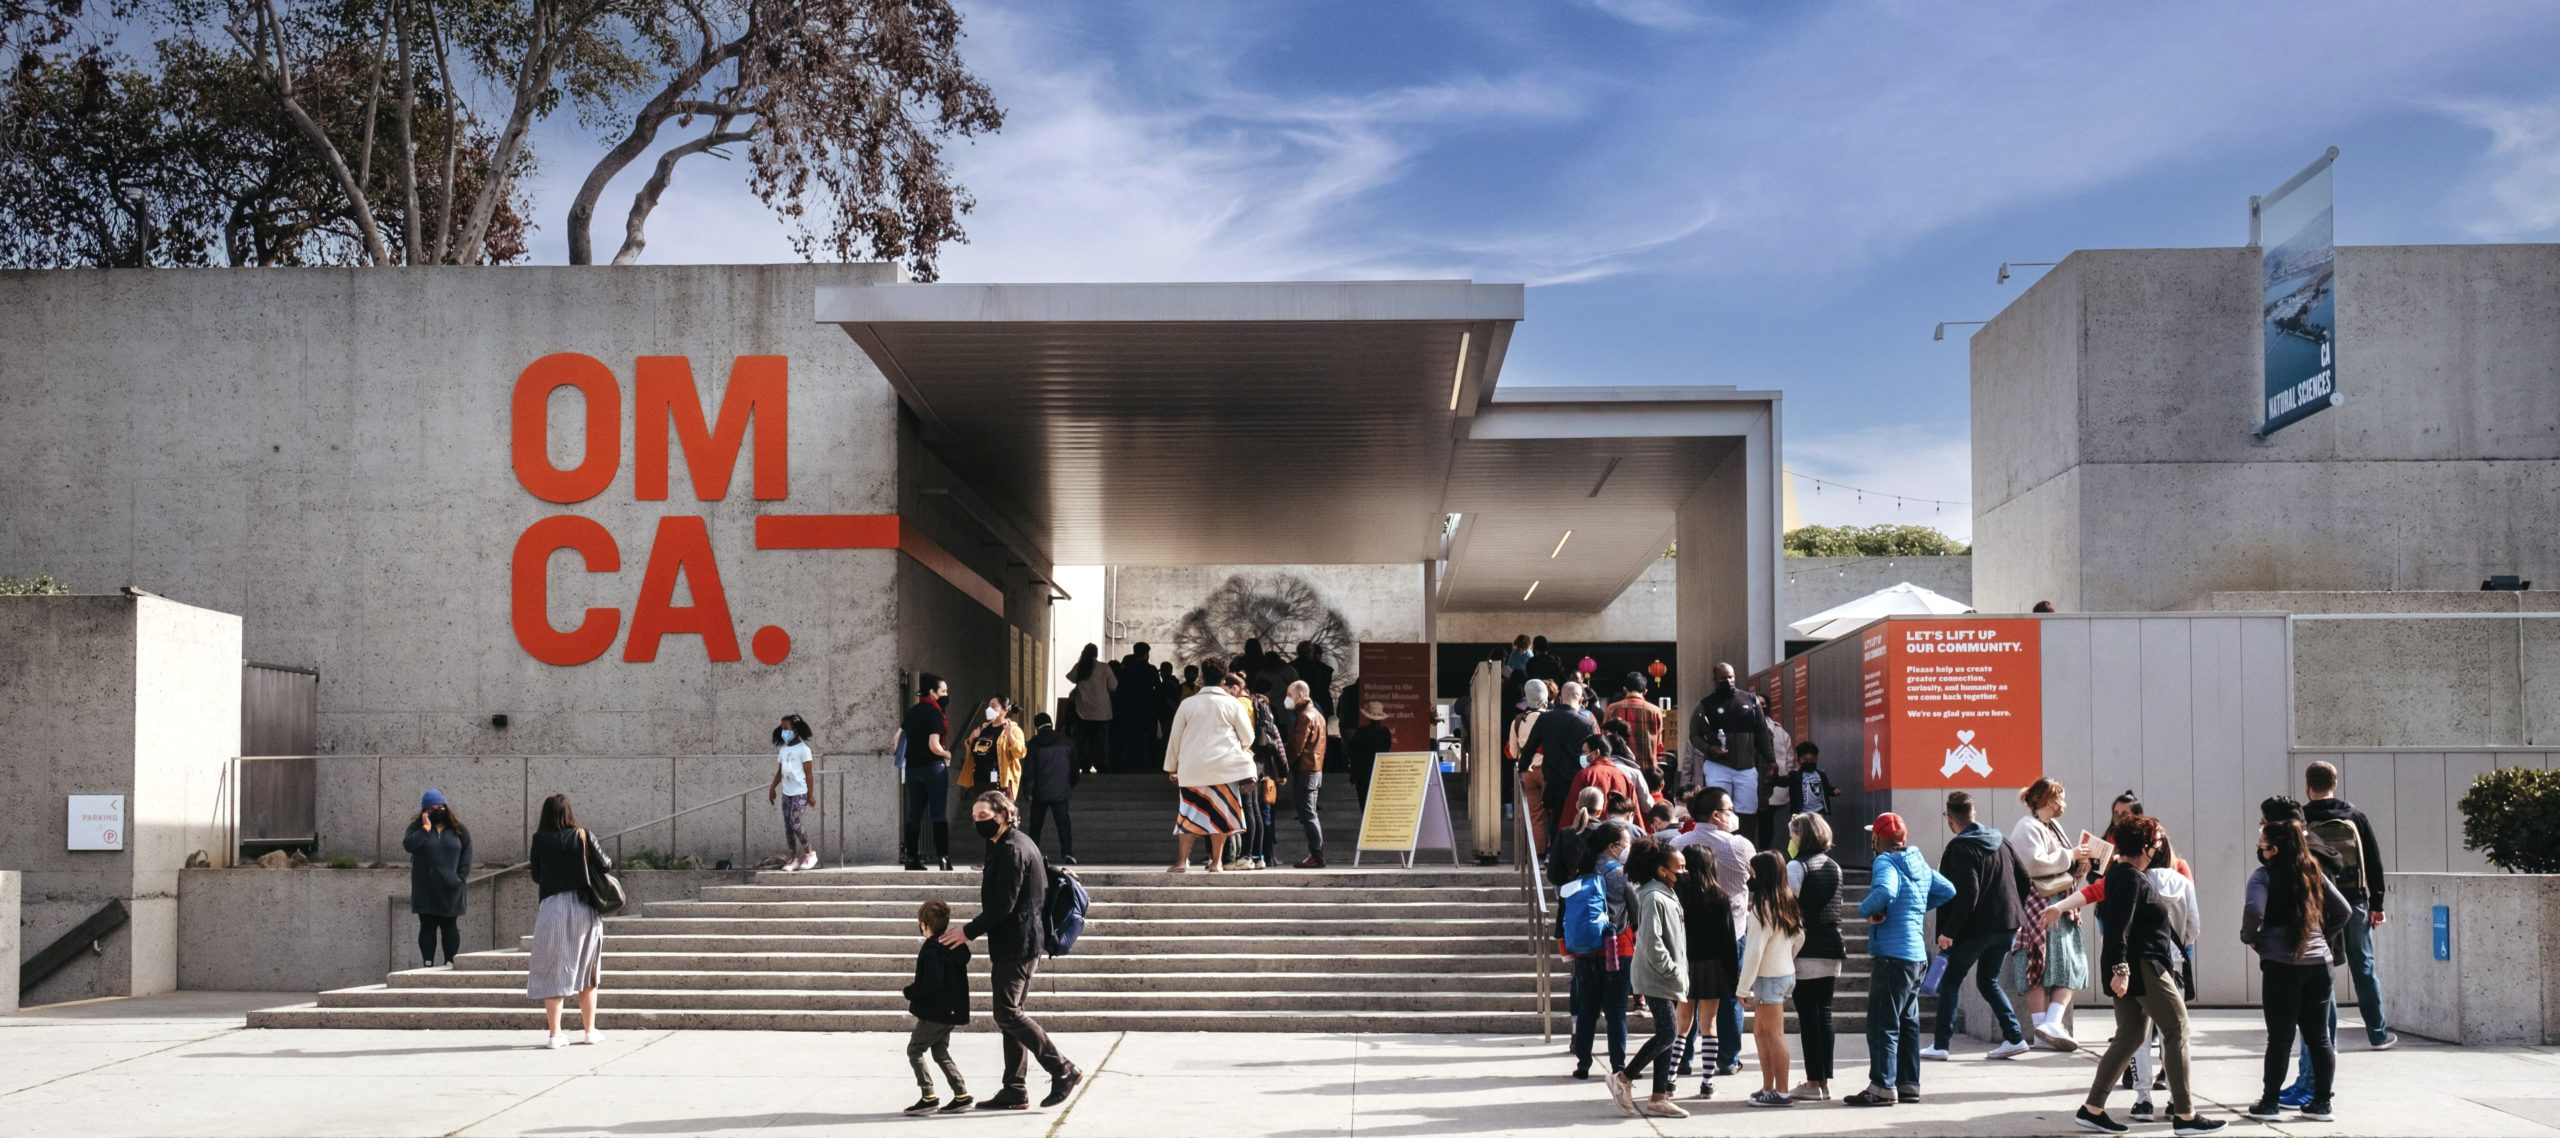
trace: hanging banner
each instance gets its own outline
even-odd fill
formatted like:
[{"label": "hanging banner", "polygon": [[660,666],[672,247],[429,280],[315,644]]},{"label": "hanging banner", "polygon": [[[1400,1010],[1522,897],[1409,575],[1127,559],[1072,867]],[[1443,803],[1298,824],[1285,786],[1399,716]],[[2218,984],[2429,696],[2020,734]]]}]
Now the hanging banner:
[{"label": "hanging banner", "polygon": [[2255,433],[2261,438],[2341,401],[2335,386],[2336,313],[2331,165],[2338,152],[2335,148],[2271,194],[2253,200],[2252,237],[2260,249],[2263,353],[2263,415]]},{"label": "hanging banner", "polygon": [[1862,657],[1869,789],[2023,787],[2042,775],[2041,622],[2035,620],[1940,617],[1885,621],[1865,630]]}]

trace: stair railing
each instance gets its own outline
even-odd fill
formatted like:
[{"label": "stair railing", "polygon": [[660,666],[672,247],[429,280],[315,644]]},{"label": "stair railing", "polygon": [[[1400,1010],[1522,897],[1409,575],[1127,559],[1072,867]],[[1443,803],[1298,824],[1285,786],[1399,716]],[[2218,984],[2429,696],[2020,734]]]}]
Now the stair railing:
[{"label": "stair railing", "polygon": [[1552,1002],[1552,940],[1554,919],[1548,902],[1552,894],[1544,877],[1542,852],[1531,820],[1530,797],[1524,781],[1515,779],[1515,808],[1513,812],[1518,833],[1515,844],[1525,902],[1528,950],[1534,962],[1536,981],[1536,1005],[1544,1044],[1553,1043]]}]

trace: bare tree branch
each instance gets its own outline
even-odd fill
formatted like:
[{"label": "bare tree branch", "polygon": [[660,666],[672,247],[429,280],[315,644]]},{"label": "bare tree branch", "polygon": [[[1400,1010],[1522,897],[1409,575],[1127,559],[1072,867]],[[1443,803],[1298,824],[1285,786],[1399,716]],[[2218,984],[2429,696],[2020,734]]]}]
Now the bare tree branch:
[{"label": "bare tree branch", "polygon": [[[242,36],[235,17],[230,29],[233,38],[250,51],[252,62],[269,91],[347,197],[347,211],[370,260],[375,266],[392,263],[374,218],[362,183],[358,180],[325,130],[307,111],[292,90],[290,56],[281,21],[271,0],[260,0],[256,8],[259,36]],[[270,42],[274,53],[271,59],[265,48]]]},{"label": "bare tree branch", "polygon": [[695,8],[697,23],[705,37],[703,51],[694,61],[671,76],[663,88],[636,112],[631,128],[597,161],[570,204],[567,221],[568,259],[573,266],[593,263],[591,226],[597,203],[610,181],[654,144],[658,132],[667,121],[680,115],[717,113],[698,109],[715,105],[680,98],[697,87],[708,73],[738,57],[745,47],[744,40],[716,45],[708,20]]},{"label": "bare tree branch", "polygon": [[657,162],[651,176],[635,197],[626,224],[625,240],[611,263],[618,265],[636,264],[645,245],[644,229],[646,220],[670,183],[676,165],[686,156],[710,151],[719,146],[748,141],[754,137],[752,131],[731,131],[723,129],[729,125],[724,119],[711,133],[669,149]]},{"label": "bare tree branch", "polygon": [[422,223],[416,173],[417,153],[413,135],[416,89],[410,35],[409,4],[404,0],[395,0],[400,76],[400,95],[396,112],[400,186],[404,201],[403,222],[404,249],[409,263],[420,264],[423,254],[421,241]]}]

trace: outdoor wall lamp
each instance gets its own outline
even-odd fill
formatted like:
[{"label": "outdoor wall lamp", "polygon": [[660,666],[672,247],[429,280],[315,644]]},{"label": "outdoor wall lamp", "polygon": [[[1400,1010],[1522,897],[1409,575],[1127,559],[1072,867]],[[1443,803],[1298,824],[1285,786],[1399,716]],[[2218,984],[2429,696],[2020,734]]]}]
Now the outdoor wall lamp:
[{"label": "outdoor wall lamp", "polygon": [[1958,325],[1982,325],[1987,324],[1988,320],[1969,320],[1967,321],[1943,321],[1936,324],[1932,336],[1932,341],[1942,341],[1944,337],[1944,332],[1947,327]]},{"label": "outdoor wall lamp", "polygon": [[2008,283],[2011,277],[2011,268],[2016,267],[2051,267],[2059,262],[2003,262],[1999,267],[1996,278],[1995,283],[2002,284]]}]

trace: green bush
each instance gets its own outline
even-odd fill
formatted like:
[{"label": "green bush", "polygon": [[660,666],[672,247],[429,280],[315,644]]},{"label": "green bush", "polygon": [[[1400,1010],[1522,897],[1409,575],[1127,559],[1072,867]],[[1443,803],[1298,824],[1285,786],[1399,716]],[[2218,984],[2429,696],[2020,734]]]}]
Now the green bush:
[{"label": "green bush", "polygon": [[1851,557],[1946,556],[1967,554],[1968,548],[1937,529],[1925,525],[1903,524],[1880,524],[1866,527],[1806,525],[1783,534],[1783,544],[1786,555],[1805,557]]},{"label": "green bush", "polygon": [[343,854],[331,857],[327,863],[328,868],[335,869],[353,869],[360,868],[360,862],[355,856]]},{"label": "green bush", "polygon": [[2490,863],[2511,873],[2560,874],[2560,770],[2504,768],[2479,777],[2458,804],[2464,816],[2464,847],[2481,852]]},{"label": "green bush", "polygon": [[690,854],[673,854],[654,847],[644,847],[629,854],[617,865],[617,869],[640,870],[689,870],[702,868],[702,862],[698,856]]},{"label": "green bush", "polygon": [[67,595],[70,590],[49,575],[38,575],[32,577],[22,578],[10,576],[0,576],[0,596],[48,596]]}]

